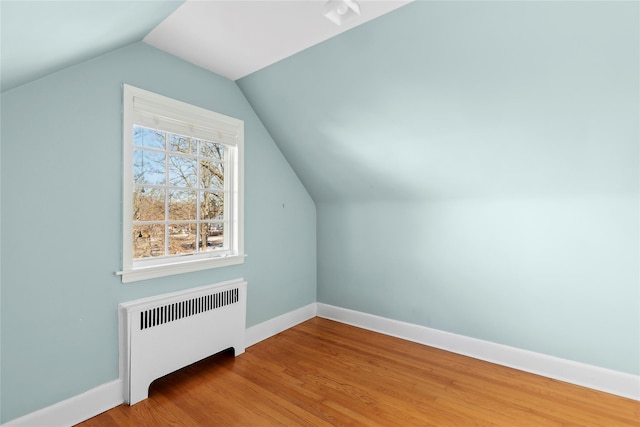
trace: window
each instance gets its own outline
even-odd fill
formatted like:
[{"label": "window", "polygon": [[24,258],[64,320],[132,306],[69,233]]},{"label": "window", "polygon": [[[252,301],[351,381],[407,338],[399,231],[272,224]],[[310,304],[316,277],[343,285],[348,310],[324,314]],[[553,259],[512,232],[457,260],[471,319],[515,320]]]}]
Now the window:
[{"label": "window", "polygon": [[123,261],[122,282],[128,282],[205,269],[242,263],[244,259],[243,246],[242,174],[243,158],[243,125],[242,121],[124,84],[124,119]]}]

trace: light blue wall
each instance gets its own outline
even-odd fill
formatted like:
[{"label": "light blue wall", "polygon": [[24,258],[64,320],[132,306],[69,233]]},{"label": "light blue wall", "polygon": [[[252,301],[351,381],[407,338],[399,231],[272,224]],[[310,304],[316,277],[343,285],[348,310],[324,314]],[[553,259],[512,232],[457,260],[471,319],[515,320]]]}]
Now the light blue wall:
[{"label": "light blue wall", "polygon": [[[30,413],[118,378],[117,304],[123,301],[243,277],[248,281],[247,323],[248,327],[316,301],[316,228],[314,203],[237,87],[235,83],[162,52],[141,42],[1,94],[2,269],[1,329],[2,422]],[[245,120],[245,248],[248,258],[242,265],[123,285],[113,273],[121,269],[122,117],[122,82]]]},{"label": "light blue wall", "polygon": [[1,0],[0,5],[0,14],[1,88],[3,92],[36,79],[141,40],[152,30],[180,6],[186,0],[120,1],[99,0],[85,1],[66,0],[42,1]]},{"label": "light blue wall", "polygon": [[238,84],[316,202],[318,221],[318,301],[634,374],[640,374],[640,254],[639,205],[640,5],[636,2],[425,2],[417,1],[240,80]]},{"label": "light blue wall", "polygon": [[639,337],[640,333],[638,251],[638,198],[630,196],[584,196],[414,202],[370,202],[343,204],[322,203],[318,207],[318,301],[559,357],[634,374],[640,373]]},{"label": "light blue wall", "polygon": [[[118,377],[116,309],[118,302],[243,276],[249,281],[248,326],[316,301],[316,250],[319,301],[640,375],[639,103],[640,5],[630,2],[417,2],[242,79],[238,84],[269,130],[269,134],[234,83],[140,43],[1,94],[1,330],[2,422],[55,403]],[[246,120],[246,264],[123,286],[112,273],[121,268],[121,87],[124,82]],[[273,137],[293,168],[289,167],[269,136]],[[314,206],[301,181],[317,203],[317,231]]]}]

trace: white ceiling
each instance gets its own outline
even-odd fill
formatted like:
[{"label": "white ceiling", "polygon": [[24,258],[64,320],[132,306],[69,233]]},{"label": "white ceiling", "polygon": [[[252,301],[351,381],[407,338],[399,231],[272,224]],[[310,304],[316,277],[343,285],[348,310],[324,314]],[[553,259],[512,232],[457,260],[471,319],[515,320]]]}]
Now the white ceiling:
[{"label": "white ceiling", "polygon": [[44,1],[0,0],[0,91],[5,91],[68,67],[141,40],[197,65],[235,80],[406,4],[411,0],[358,0],[362,14],[354,20],[338,27],[323,16],[326,0],[188,0],[117,1],[109,0],[50,0]]},{"label": "white ceiling", "polygon": [[361,15],[339,27],[324,17],[323,13],[326,1],[322,0],[273,1],[269,0],[237,1],[218,1],[188,0],[144,38],[145,42],[185,60],[231,79],[236,80],[339,34],[411,2],[411,0],[359,0]]}]

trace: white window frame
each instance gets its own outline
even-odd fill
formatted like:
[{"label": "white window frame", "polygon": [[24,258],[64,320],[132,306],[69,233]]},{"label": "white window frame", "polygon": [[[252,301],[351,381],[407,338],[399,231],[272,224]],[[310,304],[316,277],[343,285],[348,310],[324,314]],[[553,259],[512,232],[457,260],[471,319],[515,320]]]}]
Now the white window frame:
[{"label": "white window frame", "polygon": [[[117,272],[125,283],[225,266],[240,264],[244,262],[243,213],[244,122],[240,120],[125,84],[123,89],[123,232],[122,271]],[[225,148],[225,157],[229,160],[225,169],[225,244],[228,244],[227,250],[140,260],[133,260],[133,190],[134,186],[133,169],[134,141],[133,134],[134,124],[171,133],[187,134],[196,138],[221,142]]]}]

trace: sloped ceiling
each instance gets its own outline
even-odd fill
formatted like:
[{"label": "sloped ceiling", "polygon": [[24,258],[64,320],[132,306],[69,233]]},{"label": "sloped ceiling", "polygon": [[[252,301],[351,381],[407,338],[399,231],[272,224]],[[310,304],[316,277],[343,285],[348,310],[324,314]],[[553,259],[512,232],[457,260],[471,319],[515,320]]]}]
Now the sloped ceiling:
[{"label": "sloped ceiling", "polygon": [[600,193],[638,192],[638,3],[617,2],[415,2],[237,81],[315,201],[456,198],[548,197]]},{"label": "sloped ceiling", "polygon": [[[356,27],[325,27],[331,23],[316,15],[318,27],[308,32],[301,17],[324,2],[251,1],[247,2],[205,2],[155,1],[1,1],[2,91],[143,38],[166,51],[178,50],[191,61],[232,78],[260,69],[237,82],[315,201],[402,198],[517,197],[638,191],[638,7],[638,2],[589,2],[417,1],[404,6],[405,2],[363,2],[363,21],[390,12]],[[213,18],[196,20],[191,27],[181,20],[205,9]],[[236,58],[225,60],[225,52],[217,52],[220,40],[234,47]],[[175,46],[170,34],[188,26]],[[369,3],[380,7],[375,12],[365,12]],[[269,38],[273,50],[257,43]],[[208,24],[231,35],[212,32]]]},{"label": "sloped ceiling", "polygon": [[412,0],[360,0],[362,14],[338,27],[323,17],[326,0],[279,1],[275,0],[192,0],[115,1],[111,0],[49,0],[45,1],[1,0],[0,5],[1,29],[1,90],[5,91],[51,73],[135,42],[142,41],[233,80],[246,75],[406,4]]},{"label": "sloped ceiling", "polygon": [[335,36],[409,3],[412,0],[359,0],[360,14],[338,26],[324,17],[326,0],[252,0],[236,1],[188,1],[144,38],[145,42],[202,67],[233,80],[240,78],[325,40]]},{"label": "sloped ceiling", "polygon": [[184,2],[182,1],[22,1],[1,0],[0,5],[1,53],[1,90],[4,91],[105,53],[117,48],[139,41]]}]

